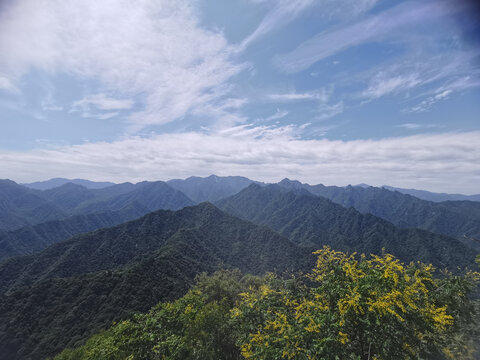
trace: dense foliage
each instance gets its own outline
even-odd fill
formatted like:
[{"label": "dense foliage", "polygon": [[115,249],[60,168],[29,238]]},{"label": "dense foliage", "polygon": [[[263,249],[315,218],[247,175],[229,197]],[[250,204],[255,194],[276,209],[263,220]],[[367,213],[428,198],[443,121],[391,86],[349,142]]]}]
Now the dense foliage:
[{"label": "dense foliage", "polygon": [[418,228],[445,235],[455,237],[474,249],[480,251],[480,201],[454,201],[436,202],[428,201],[396,191],[391,191],[384,188],[350,186],[344,187],[317,185],[311,186],[286,179],[278,184],[289,189],[304,189],[315,195],[321,196],[345,207],[353,207],[362,213],[369,213],[387,220],[400,227],[411,228]]},{"label": "dense foliage", "polygon": [[[415,229],[400,229],[378,217],[342,207],[326,199],[313,195],[301,187],[293,191],[280,186],[252,186],[219,203],[232,214],[256,222],[259,226],[229,215],[207,203],[174,211],[156,211],[136,220],[64,240],[67,236],[124,221],[159,207],[179,208],[192,203],[183,193],[162,182],[116,185],[94,190],[71,184],[45,191],[32,190],[8,181],[0,182],[0,221],[15,226],[59,218],[64,220],[48,222],[11,231],[0,231],[0,258],[15,253],[30,253],[55,243],[41,252],[0,261],[0,357],[11,359],[39,359],[56,354],[63,348],[79,346],[90,336],[116,321],[122,324],[106,332],[131,330],[130,326],[138,326],[133,334],[144,331],[141,321],[152,322],[147,314],[126,322],[135,313],[146,311],[161,301],[171,301],[184,295],[199,272],[211,273],[221,268],[235,268],[254,274],[304,271],[313,265],[312,249],[328,245],[339,250],[381,254],[383,248],[406,261],[418,259],[442,268],[448,267],[458,272],[457,267],[474,266],[474,253],[455,239]],[[219,354],[231,359],[242,357],[241,346],[250,344],[252,353],[259,344],[249,336],[265,324],[244,318],[250,308],[247,297],[258,297],[258,312],[250,314],[258,321],[275,306],[276,296],[284,295],[293,301],[308,299],[316,285],[313,278],[298,278],[287,281],[271,276],[261,279],[224,273],[213,278],[203,277],[194,291],[178,302],[160,305],[152,314],[162,313],[156,326],[164,327],[167,321],[178,338],[166,335],[162,350],[167,358],[218,358]],[[229,194],[249,183],[245,178],[217,178],[213,176],[200,181],[196,178],[182,183],[200,198]],[[457,314],[449,313],[459,304],[458,299],[448,304],[445,314],[462,320],[446,327],[437,343],[448,348],[448,338],[463,346],[466,342],[469,306],[461,307]],[[197,311],[177,317],[191,302]],[[453,285],[440,285],[434,294],[453,289]],[[93,338],[108,350],[102,334]],[[458,284],[467,292],[465,278],[457,277]],[[198,290],[210,282],[215,290]],[[369,344],[370,350],[378,353],[378,344]],[[279,303],[288,319],[290,309]],[[355,345],[350,334],[349,341],[342,348]],[[455,279],[449,273],[443,279]],[[341,284],[336,277],[331,283]],[[202,338],[198,345],[194,336]],[[464,351],[450,347],[450,351]]]},{"label": "dense foliage", "polygon": [[245,358],[260,359],[415,359],[437,358],[442,353],[454,359],[461,355],[464,359],[469,348],[459,348],[458,343],[452,344],[450,340],[472,319],[474,309],[465,296],[473,290],[473,282],[480,280],[478,273],[468,273],[464,278],[445,273],[441,279],[433,278],[433,266],[420,263],[403,264],[391,255],[378,256],[373,255],[368,259],[364,256],[359,258],[325,248],[316,252],[318,258],[316,266],[308,276],[313,285],[299,292],[280,286],[266,286],[243,294],[243,301],[233,312],[237,317],[253,323],[253,331],[243,337],[242,353]]},{"label": "dense foliage", "polygon": [[7,293],[0,297],[0,353],[10,359],[37,359],[54,354],[67,346],[74,346],[92,334],[114,321],[125,319],[134,312],[145,311],[160,301],[173,299],[184,294],[190,286],[196,274],[204,271],[211,272],[223,267],[235,267],[250,273],[259,274],[269,271],[283,272],[288,270],[307,269],[313,264],[313,257],[273,231],[233,217],[221,211],[210,204],[206,203],[193,207],[188,207],[178,211],[158,211],[135,221],[74,238],[68,241],[53,245],[39,254],[9,259],[0,266],[0,287]]},{"label": "dense foliage", "polygon": [[16,230],[5,232],[0,232],[0,262],[10,257],[30,254],[40,251],[53,244],[61,241],[66,240],[75,235],[90,232],[102,228],[117,225],[138,218],[149,211],[137,204],[132,204],[118,211],[105,211],[92,214],[70,216],[62,220],[49,221],[39,224],[31,226],[26,226]]},{"label": "dense foliage", "polygon": [[232,197],[222,200],[217,203],[220,208],[233,215],[249,220],[258,224],[266,225],[303,247],[318,248],[326,244],[338,250],[380,254],[383,248],[404,261],[419,260],[433,264],[438,267],[447,267],[454,270],[457,266],[472,266],[474,262],[474,252],[462,243],[456,239],[418,229],[401,229],[386,221],[370,214],[363,214],[352,208],[347,209],[324,198],[312,195],[304,189],[296,190],[286,189],[278,185],[261,186],[253,184]]},{"label": "dense foliage", "polygon": [[480,275],[473,272],[460,277],[445,272],[439,279],[433,276],[433,266],[420,263],[404,264],[389,254],[369,257],[350,255],[325,248],[316,252],[318,258],[315,268],[304,277],[279,278],[271,273],[261,278],[241,275],[238,271],[221,271],[210,277],[203,275],[198,278],[197,283],[185,296],[171,303],[161,303],[146,314],[136,316],[90,338],[83,347],[65,350],[56,360],[117,359],[266,359],[419,359],[473,359],[475,355],[473,345],[479,329],[472,330],[477,314],[473,303],[469,298]]}]

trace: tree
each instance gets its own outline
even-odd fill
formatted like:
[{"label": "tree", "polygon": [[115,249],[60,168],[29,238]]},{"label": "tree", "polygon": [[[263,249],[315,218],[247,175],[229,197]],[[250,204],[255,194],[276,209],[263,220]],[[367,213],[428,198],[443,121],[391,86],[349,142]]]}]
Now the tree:
[{"label": "tree", "polygon": [[388,253],[382,256],[350,255],[325,247],[314,253],[318,256],[315,268],[306,277],[307,285],[291,288],[271,274],[266,284],[241,294],[243,300],[231,312],[243,329],[240,343],[242,354],[246,359],[353,359],[357,360],[404,359],[451,357],[466,350],[450,342],[465,324],[472,320],[474,309],[468,297],[480,275],[471,271],[464,276],[457,276],[444,271],[439,278],[434,278],[434,267],[418,262],[405,265]]},{"label": "tree", "polygon": [[262,277],[244,276],[238,270],[220,271],[210,276],[203,274],[197,277],[196,283],[186,295],[174,302],[160,303],[145,314],[140,314],[90,338],[84,346],[66,350],[55,359],[62,360],[139,360],[154,359],[225,360],[254,359],[258,360],[283,359],[387,360],[392,359],[477,359],[474,346],[479,320],[475,302],[470,298],[480,275],[474,271],[459,276],[444,270],[434,277],[434,267],[419,262],[406,265],[391,255],[371,256],[341,253],[326,247],[316,252],[317,261],[312,271],[305,275],[282,278],[270,273]]}]

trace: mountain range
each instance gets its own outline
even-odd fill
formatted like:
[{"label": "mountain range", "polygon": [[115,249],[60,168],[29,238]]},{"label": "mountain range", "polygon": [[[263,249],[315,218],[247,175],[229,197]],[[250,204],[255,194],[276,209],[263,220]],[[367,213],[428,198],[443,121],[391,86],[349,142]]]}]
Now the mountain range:
[{"label": "mountain range", "polygon": [[53,178],[48,180],[21,184],[27,187],[33,189],[42,190],[46,190],[61,186],[68,183],[71,183],[83,186],[90,189],[98,189],[110,186],[115,185],[114,183],[110,182],[96,182],[88,180],[82,179],[75,179],[57,178]]},{"label": "mountain range", "polygon": [[145,311],[158,302],[183,295],[191,284],[196,274],[221,268],[234,267],[253,274],[260,274],[268,271],[305,270],[314,263],[309,251],[299,248],[287,239],[267,228],[230,216],[207,202],[199,205],[176,211],[159,211],[151,213],[137,220],[77,237],[51,246],[42,252],[28,256],[12,258],[0,264],[0,327],[0,352],[9,359],[38,359],[55,353],[67,346],[75,345],[92,333],[137,311]]},{"label": "mountain range", "polygon": [[374,253],[380,253],[384,250],[395,255],[404,261],[420,260],[434,265],[441,268],[473,265],[474,255],[469,248],[457,239],[419,229],[408,229],[398,228],[389,222],[370,214],[363,214],[353,208],[345,208],[327,199],[313,195],[304,189],[290,190],[278,185],[261,186],[253,184],[230,198],[221,200],[216,203],[218,207],[231,214],[259,224],[268,226],[303,247],[318,248],[328,245],[336,249],[349,252]]},{"label": "mountain range", "polygon": [[382,187],[388,190],[402,192],[400,193],[411,195],[423,200],[438,202],[449,201],[461,201],[465,200],[472,201],[480,201],[480,194],[468,195],[459,194],[437,193],[427,191],[423,190],[411,189],[407,189],[395,187],[384,185]]},{"label": "mountain range", "polygon": [[167,184],[187,195],[189,198],[198,203],[206,201],[213,202],[237,193],[246,187],[253,183],[259,183],[244,177],[236,176],[221,177],[214,175],[203,178],[193,176],[186,179],[175,179],[167,181]]},{"label": "mountain range", "polygon": [[406,228],[418,228],[449,236],[454,237],[480,252],[480,202],[466,201],[433,202],[419,199],[413,196],[384,188],[353,186],[342,187],[318,185],[313,186],[284,178],[279,185],[288,189],[303,189],[315,195],[326,198],[344,207],[352,207],[365,214],[371,214],[389,221],[399,227]]},{"label": "mountain range", "polygon": [[245,273],[260,274],[270,271],[278,273],[304,271],[310,268],[314,260],[312,252],[326,245],[341,251],[380,254],[387,251],[405,261],[422,261],[457,272],[473,267],[480,230],[480,202],[468,201],[431,202],[397,191],[367,186],[353,186],[341,187],[303,184],[286,178],[277,184],[265,184],[241,177],[220,177],[212,175],[206,178],[193,177],[183,180],[115,184],[93,188],[70,182],[44,190],[32,189],[9,180],[0,180],[0,352],[6,359],[41,359],[54,355],[66,347],[77,346],[94,333],[109,326],[114,321],[129,318],[133,313],[145,311],[160,301],[176,299],[187,291],[197,274],[224,268],[238,268]]}]

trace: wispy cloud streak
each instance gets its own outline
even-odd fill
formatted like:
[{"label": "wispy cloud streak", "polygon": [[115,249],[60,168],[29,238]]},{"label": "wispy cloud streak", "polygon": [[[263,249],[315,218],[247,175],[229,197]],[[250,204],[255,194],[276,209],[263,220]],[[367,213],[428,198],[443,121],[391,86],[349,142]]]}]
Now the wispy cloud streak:
[{"label": "wispy cloud streak", "polygon": [[435,20],[447,15],[451,16],[453,11],[460,11],[461,5],[456,8],[448,5],[448,2],[442,0],[440,1],[427,1],[423,2],[411,1],[398,5],[377,15],[373,15],[350,25],[341,27],[337,29],[321,33],[306,41],[299,45],[296,49],[289,53],[277,56],[275,59],[276,66],[282,71],[289,73],[295,73],[306,69],[318,61],[354,46],[384,38],[389,35],[392,31],[403,27]]}]

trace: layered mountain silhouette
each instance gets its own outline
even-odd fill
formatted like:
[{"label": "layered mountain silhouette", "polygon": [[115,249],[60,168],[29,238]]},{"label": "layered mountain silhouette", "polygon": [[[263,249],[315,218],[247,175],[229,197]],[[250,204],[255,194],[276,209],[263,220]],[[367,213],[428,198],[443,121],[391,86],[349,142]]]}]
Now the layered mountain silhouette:
[{"label": "layered mountain silhouette", "polygon": [[11,230],[26,225],[33,225],[50,220],[59,220],[72,215],[93,213],[98,211],[117,210],[135,202],[143,206],[150,211],[161,209],[178,209],[195,203],[185,195],[162,181],[150,182],[141,182],[136,184],[126,183],[114,185],[100,189],[89,189],[81,185],[69,183],[44,191],[30,189],[9,180],[0,180],[0,196],[2,200],[0,204],[0,229]]},{"label": "layered mountain silhouette", "polygon": [[418,228],[445,235],[455,237],[475,250],[480,251],[480,202],[464,201],[433,202],[419,199],[413,196],[401,193],[397,191],[391,191],[384,188],[351,186],[343,187],[317,185],[313,186],[284,178],[278,185],[288,189],[304,189],[315,195],[324,197],[347,208],[353,207],[362,213],[369,213],[387,220],[402,228]]},{"label": "layered mountain silhouette", "polygon": [[389,222],[370,214],[363,214],[352,208],[345,208],[327,199],[313,195],[303,188],[297,189],[293,191],[279,185],[269,185],[264,187],[253,184],[232,197],[218,201],[217,206],[231,214],[251,221],[258,224],[267,225],[301,246],[319,248],[326,244],[338,250],[380,254],[384,249],[405,261],[421,260],[442,268],[445,267],[454,268],[458,266],[471,266],[474,261],[474,255],[471,250],[457,239],[419,229],[400,229]]},{"label": "layered mountain silhouette", "polygon": [[480,194],[468,195],[459,194],[437,193],[427,191],[423,190],[401,188],[384,185],[382,187],[392,191],[396,191],[413,196],[414,196],[423,200],[438,202],[449,201],[462,201],[466,200],[471,201],[480,201]]},{"label": "layered mountain silhouette", "polygon": [[70,216],[62,220],[54,220],[31,226],[26,226],[16,230],[10,231],[0,231],[0,262],[8,258],[15,256],[27,255],[44,249],[50,245],[67,239],[75,235],[92,231],[102,228],[116,225],[131,220],[138,218],[150,211],[139,204],[134,202],[120,210],[112,211],[104,211],[91,214]]},{"label": "layered mountain silhouette", "polygon": [[29,188],[40,190],[46,190],[61,186],[65,184],[70,183],[76,184],[91,189],[98,189],[115,185],[111,182],[96,182],[88,180],[82,179],[75,179],[57,178],[53,178],[48,180],[22,184],[23,185]]},{"label": "layered mountain silhouette", "polygon": [[170,186],[181,191],[194,201],[198,203],[206,201],[212,202],[233,195],[255,182],[254,181],[244,177],[236,176],[218,177],[220,176],[212,175],[204,178],[198,177],[190,177],[186,179],[175,179],[167,181]]},{"label": "layered mountain silhouette", "polygon": [[191,284],[196,274],[202,271],[211,271],[224,267],[234,267],[253,274],[259,274],[269,271],[283,272],[308,269],[314,262],[309,250],[300,248],[287,239],[267,228],[234,217],[207,203],[177,211],[156,211],[136,220],[110,228],[99,230],[53,245],[41,252],[30,256],[12,258],[0,264],[0,332],[0,352],[10,359],[36,359],[51,355],[67,346],[72,346],[101,328],[132,313],[145,310],[162,300],[174,298],[183,294]]},{"label": "layered mountain silhouette", "polygon": [[60,207],[56,204],[43,197],[41,192],[32,190],[17,184],[10,180],[0,180],[0,229],[5,230],[13,230],[28,225],[37,224],[45,221],[63,219],[65,215]]},{"label": "layered mountain silhouette", "polygon": [[[214,271],[221,268],[240,268],[244,273],[261,274],[270,271],[281,273],[308,270],[314,262],[312,251],[327,245],[338,250],[365,253],[389,252],[405,261],[419,260],[456,271],[474,265],[476,238],[479,234],[480,202],[466,201],[430,202],[396,191],[366,186],[342,187],[304,184],[286,179],[277,184],[267,185],[240,177],[218,177],[213,175],[206,178],[119,184],[89,188],[81,184],[68,182],[45,190],[32,189],[7,180],[0,180],[0,356],[9,359],[37,359],[52,356],[64,348],[78,345],[92,334],[136,312],[145,311],[160,301],[176,299],[187,291],[198,273]],[[209,203],[194,204],[206,200],[213,201],[217,207]]]}]

